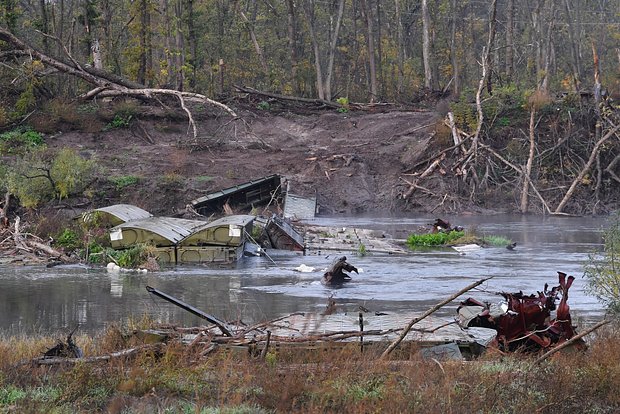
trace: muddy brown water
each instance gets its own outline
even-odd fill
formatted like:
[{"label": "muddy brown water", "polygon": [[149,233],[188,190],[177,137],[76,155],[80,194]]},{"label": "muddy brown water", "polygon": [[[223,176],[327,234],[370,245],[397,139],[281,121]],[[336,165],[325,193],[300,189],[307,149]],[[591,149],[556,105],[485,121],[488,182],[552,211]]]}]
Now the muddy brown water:
[{"label": "muddy brown water", "polygon": [[[102,268],[91,268],[79,265],[61,266],[49,269],[41,267],[0,267],[0,333],[4,335],[63,332],[79,323],[81,332],[94,332],[112,323],[121,323],[147,315],[158,321],[191,326],[203,324],[202,320],[146,292],[146,284],[155,287],[220,318],[254,323],[292,312],[321,312],[325,307],[328,297],[333,296],[340,311],[356,313],[360,304],[375,312],[422,311],[480,278],[494,276],[480,289],[465,295],[495,302],[500,300],[497,291],[533,293],[543,289],[545,283],[557,285],[557,270],[576,276],[569,300],[574,322],[588,322],[604,316],[599,303],[586,293],[583,266],[590,253],[602,250],[601,231],[607,220],[603,218],[544,217],[492,215],[484,216],[443,217],[455,224],[476,228],[478,233],[504,236],[518,243],[516,249],[488,248],[462,255],[452,249],[431,249],[416,251],[407,256],[385,255],[358,256],[354,252],[346,253],[350,262],[362,270],[359,275],[353,275],[353,281],[340,288],[327,288],[320,283],[322,273],[340,253],[323,251],[319,254],[305,256],[288,252],[269,251],[270,257],[248,257],[233,266],[180,266],[153,273],[110,273]],[[433,221],[434,217],[413,216],[384,218],[372,217],[323,218],[314,220],[312,224],[379,229],[399,239]],[[438,312],[444,316],[454,315],[457,301]],[[315,272],[303,273],[293,270],[303,264],[315,268]]]}]

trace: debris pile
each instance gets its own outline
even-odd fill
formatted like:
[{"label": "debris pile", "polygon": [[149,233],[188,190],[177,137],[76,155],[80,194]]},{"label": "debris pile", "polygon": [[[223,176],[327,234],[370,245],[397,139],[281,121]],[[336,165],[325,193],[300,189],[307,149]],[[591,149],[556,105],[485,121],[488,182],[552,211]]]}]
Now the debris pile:
[{"label": "debris pile", "polygon": [[[505,301],[498,304],[485,303],[469,298],[461,303],[457,311],[460,323],[464,328],[475,327],[491,328],[497,331],[496,343],[500,350],[505,351],[527,350],[536,351],[549,348],[563,343],[574,337],[576,333],[572,322],[568,302],[568,292],[574,280],[574,276],[568,276],[562,272],[558,272],[559,285],[551,288],[546,283],[543,290],[536,294],[526,295],[522,292],[512,293],[500,292]],[[559,296],[559,305],[555,306]]]},{"label": "debris pile", "polygon": [[12,224],[8,226],[0,225],[0,264],[45,264],[52,266],[57,264],[74,262],[75,260],[59,250],[54,249],[44,240],[24,230],[19,216],[16,216]]}]

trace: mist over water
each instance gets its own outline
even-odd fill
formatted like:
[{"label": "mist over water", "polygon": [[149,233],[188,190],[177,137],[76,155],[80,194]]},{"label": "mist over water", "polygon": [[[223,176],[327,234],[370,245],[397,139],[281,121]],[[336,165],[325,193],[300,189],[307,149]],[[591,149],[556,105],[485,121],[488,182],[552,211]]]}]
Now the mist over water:
[{"label": "mist over water", "polygon": [[[180,266],[153,273],[108,273],[104,268],[89,268],[81,265],[61,266],[49,269],[42,267],[0,267],[0,334],[11,334],[42,332],[55,332],[80,325],[80,332],[93,332],[112,323],[124,322],[147,315],[158,321],[182,325],[201,325],[204,321],[177,307],[147,293],[144,286],[150,285],[218,317],[230,320],[240,319],[247,323],[269,319],[292,312],[321,312],[325,307],[328,297],[333,296],[341,312],[356,312],[360,304],[373,311],[423,311],[469,284],[484,277],[494,277],[477,290],[465,295],[493,302],[501,300],[496,291],[534,293],[543,289],[545,283],[558,285],[557,272],[561,271],[577,277],[570,292],[569,304],[575,322],[602,318],[603,311],[597,301],[584,292],[583,266],[590,253],[601,250],[605,218],[546,217],[493,215],[476,216],[442,217],[453,224],[476,229],[478,234],[503,236],[518,243],[514,251],[499,247],[486,248],[463,255],[451,248],[416,251],[408,255],[369,255],[361,257],[354,252],[341,253],[326,251],[306,256],[290,252],[268,251],[270,257],[249,257],[232,266]],[[345,227],[373,228],[400,239],[433,221],[435,217],[341,217],[316,219],[311,224]],[[336,257],[344,254],[361,272],[353,275],[353,281],[340,288],[327,288],[320,283],[321,275]],[[453,316],[458,300],[438,312],[444,316]],[[303,273],[295,271],[302,264],[315,268],[315,272]]]}]

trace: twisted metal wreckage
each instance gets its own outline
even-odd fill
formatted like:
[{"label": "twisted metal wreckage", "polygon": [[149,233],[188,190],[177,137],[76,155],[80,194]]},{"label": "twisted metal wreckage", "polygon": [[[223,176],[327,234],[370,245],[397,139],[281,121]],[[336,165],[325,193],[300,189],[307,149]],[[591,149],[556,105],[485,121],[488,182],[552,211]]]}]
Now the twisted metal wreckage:
[{"label": "twisted metal wreckage", "polygon": [[[526,295],[522,292],[512,293],[499,293],[506,301],[498,305],[480,302],[472,298],[464,300],[457,310],[460,325],[464,327],[483,327],[497,330],[496,343],[500,350],[509,351],[514,351],[518,349],[529,350],[537,350],[549,348],[568,341],[576,335],[572,322],[568,302],[568,292],[575,278],[562,272],[558,272],[559,285],[551,288],[546,283],[543,290],[536,294]],[[556,306],[557,296],[561,296],[560,303]],[[550,317],[555,310],[555,318]]]}]

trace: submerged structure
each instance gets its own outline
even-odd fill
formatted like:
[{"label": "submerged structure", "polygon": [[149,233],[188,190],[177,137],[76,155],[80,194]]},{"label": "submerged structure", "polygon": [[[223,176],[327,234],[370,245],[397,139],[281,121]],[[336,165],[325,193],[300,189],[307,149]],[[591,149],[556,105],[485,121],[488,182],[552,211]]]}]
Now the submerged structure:
[{"label": "submerged structure", "polygon": [[191,205],[199,214],[207,216],[214,213],[223,213],[225,205],[233,205],[239,208],[252,207],[269,203],[272,199],[280,197],[281,191],[281,177],[277,174],[273,174],[268,176],[213,192],[192,201]]},{"label": "submerged structure", "polygon": [[131,248],[137,244],[147,244],[155,247],[158,260],[163,263],[199,263],[212,262],[229,263],[238,260],[243,254],[253,228],[255,217],[250,215],[237,215],[227,216],[210,222],[169,217],[155,217],[150,213],[136,206],[124,204],[119,204],[93,210],[82,214],[82,220],[86,223],[92,223],[109,229],[111,247],[118,250]]},{"label": "submerged structure", "polygon": [[242,256],[248,237],[252,230],[254,217],[247,215],[236,215],[222,218],[208,223],[203,221],[164,217],[155,217],[127,222],[110,229],[110,238],[114,249],[127,248],[140,243],[154,245],[160,261],[169,263],[233,262]]},{"label": "submerged structure", "polygon": [[118,204],[92,210],[87,212],[82,215],[82,220],[86,223],[96,223],[102,227],[113,227],[129,221],[144,219],[154,217],[151,213],[136,206],[127,204]]}]

